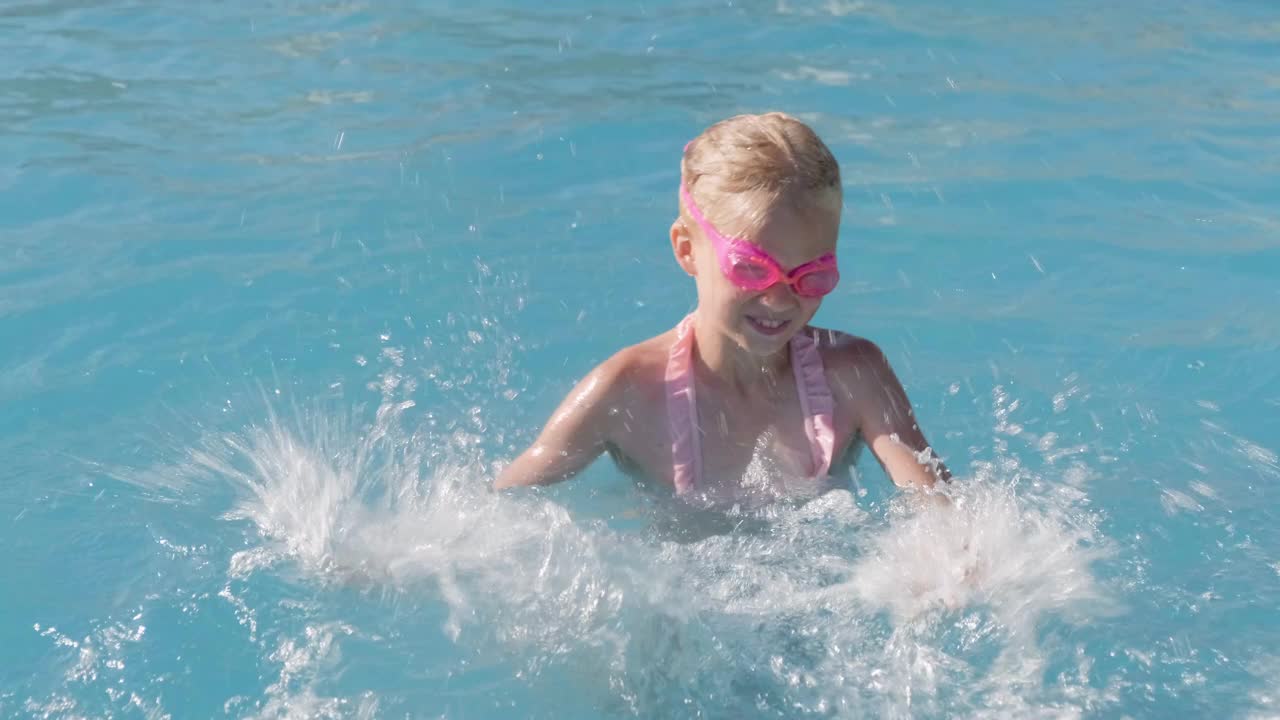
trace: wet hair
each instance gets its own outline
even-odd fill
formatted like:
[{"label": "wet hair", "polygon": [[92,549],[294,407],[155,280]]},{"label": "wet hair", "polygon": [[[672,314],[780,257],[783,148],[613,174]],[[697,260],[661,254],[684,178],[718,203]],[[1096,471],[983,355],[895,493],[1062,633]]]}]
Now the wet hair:
[{"label": "wet hair", "polygon": [[[785,113],[771,112],[760,115],[738,115],[713,124],[687,145],[682,160],[682,180],[705,217],[723,233],[732,236],[752,233],[762,225],[768,210],[780,202],[788,202],[794,210],[802,212],[817,209],[839,212],[842,197],[839,165],[827,146],[807,124]],[[682,203],[682,216],[690,218]]]}]

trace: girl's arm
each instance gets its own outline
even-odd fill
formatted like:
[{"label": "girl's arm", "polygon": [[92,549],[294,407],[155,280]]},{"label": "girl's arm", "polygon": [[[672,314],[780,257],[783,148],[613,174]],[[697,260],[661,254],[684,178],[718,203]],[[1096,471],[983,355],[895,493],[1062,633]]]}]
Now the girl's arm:
[{"label": "girl's arm", "polygon": [[580,381],[569,393],[546,424],[536,441],[499,474],[494,484],[495,490],[517,486],[544,485],[568,479],[587,467],[605,450],[613,432],[614,416],[610,411],[616,404],[624,362],[619,354],[600,365]]},{"label": "girl's arm", "polygon": [[863,438],[894,484],[900,487],[932,487],[937,480],[950,481],[950,472],[930,447],[915,418],[913,409],[901,384],[882,351],[871,341],[857,338],[844,348],[846,371],[842,374],[854,415]]}]

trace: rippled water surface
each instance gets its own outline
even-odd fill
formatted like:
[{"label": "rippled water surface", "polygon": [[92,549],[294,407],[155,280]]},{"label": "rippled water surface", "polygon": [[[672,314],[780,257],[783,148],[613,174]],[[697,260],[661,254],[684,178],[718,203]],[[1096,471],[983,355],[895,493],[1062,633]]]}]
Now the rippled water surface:
[{"label": "rippled water surface", "polygon": [[[204,3],[0,0],[0,717],[338,718],[1279,717],[1280,465],[1280,9],[1266,1],[980,3],[846,1],[553,3],[333,2]],[[847,208],[841,239],[844,280],[816,321],[875,339],[894,362],[937,449],[959,475],[952,513],[915,507],[866,456],[848,490],[746,516],[683,519],[601,461],[574,484],[498,497],[487,491],[494,464],[518,452],[575,379],[614,350],[670,327],[693,305],[693,288],[668,255],[681,146],[709,123],[736,112],[783,109],[810,121],[842,160]]]}]

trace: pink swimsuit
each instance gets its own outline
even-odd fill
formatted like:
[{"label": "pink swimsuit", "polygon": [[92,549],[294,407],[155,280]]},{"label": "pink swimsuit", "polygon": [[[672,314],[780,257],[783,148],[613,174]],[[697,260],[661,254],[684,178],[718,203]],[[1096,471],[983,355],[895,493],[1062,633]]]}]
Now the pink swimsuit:
[{"label": "pink swimsuit", "polygon": [[[691,313],[677,326],[677,338],[670,349],[665,372],[665,380],[670,433],[673,453],[675,490],[678,495],[686,493],[700,484],[702,473],[701,430],[697,424],[697,410],[693,366],[694,339],[693,318]],[[802,411],[805,417],[805,432],[810,444],[813,470],[810,477],[817,479],[825,477],[830,469],[834,449],[833,396],[824,376],[824,368],[815,340],[802,332],[794,336],[790,342],[791,360]]]}]

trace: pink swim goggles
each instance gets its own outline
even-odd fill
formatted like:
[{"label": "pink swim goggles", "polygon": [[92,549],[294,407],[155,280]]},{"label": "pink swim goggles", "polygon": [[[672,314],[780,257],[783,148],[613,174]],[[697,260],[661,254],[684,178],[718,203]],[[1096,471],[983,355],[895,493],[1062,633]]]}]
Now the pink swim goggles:
[{"label": "pink swim goggles", "polygon": [[680,189],[681,196],[694,220],[712,242],[723,274],[737,287],[750,291],[762,291],[780,282],[787,284],[797,296],[811,298],[824,296],[834,290],[840,278],[834,253],[827,253],[788,272],[767,252],[749,241],[726,237],[717,231],[701,213],[683,182]]}]

